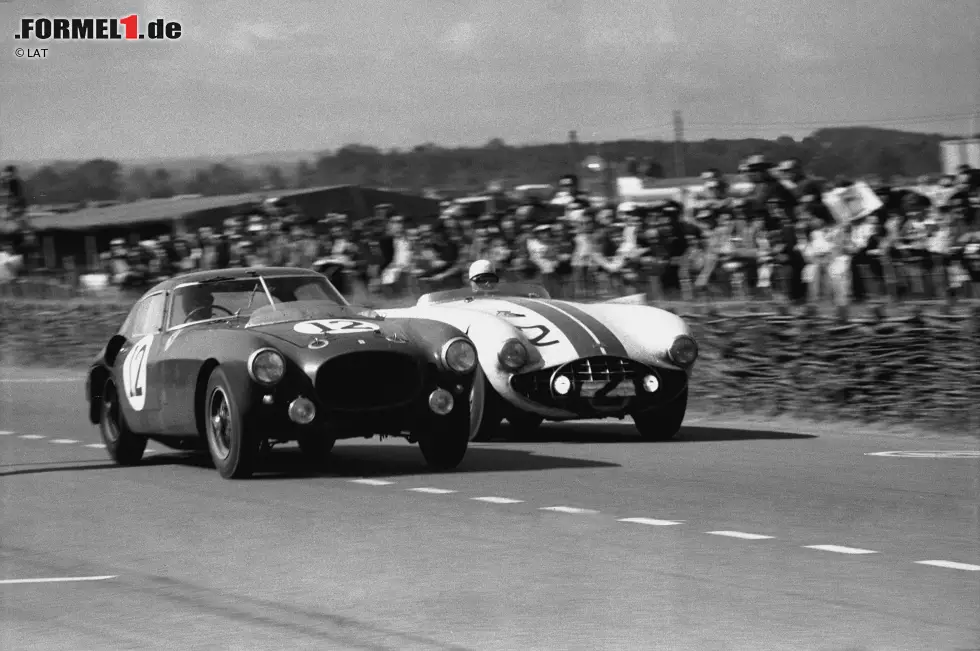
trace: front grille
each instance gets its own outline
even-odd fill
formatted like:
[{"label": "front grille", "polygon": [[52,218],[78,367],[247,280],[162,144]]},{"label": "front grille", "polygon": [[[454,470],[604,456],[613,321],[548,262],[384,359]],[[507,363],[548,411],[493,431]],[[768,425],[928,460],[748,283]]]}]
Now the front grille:
[{"label": "front grille", "polygon": [[342,411],[361,411],[401,407],[417,399],[422,392],[424,379],[421,365],[413,356],[400,353],[381,351],[366,351],[343,355],[325,362],[317,372],[316,387],[318,396],[324,409]]},{"label": "front grille", "polygon": [[[512,388],[527,399],[540,405],[562,409],[582,415],[606,415],[619,412],[626,413],[632,409],[649,407],[673,399],[688,382],[685,372],[651,367],[630,359],[608,356],[600,356],[575,360],[562,365],[513,376],[511,380]],[[635,396],[623,397],[582,396],[580,392],[584,383],[598,383],[602,385],[633,383]],[[559,375],[564,375],[572,381],[571,390],[565,396],[557,395],[552,391],[552,380]],[[650,374],[655,375],[660,382],[660,388],[652,395],[642,390],[642,378]]]}]

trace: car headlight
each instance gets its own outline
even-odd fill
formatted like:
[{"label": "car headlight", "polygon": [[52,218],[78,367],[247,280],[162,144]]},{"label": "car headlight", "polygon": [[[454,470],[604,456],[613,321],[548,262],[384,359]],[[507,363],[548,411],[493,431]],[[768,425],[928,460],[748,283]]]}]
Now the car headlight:
[{"label": "car headlight", "polygon": [[510,339],[504,343],[498,355],[499,362],[505,368],[512,371],[516,371],[525,365],[528,359],[528,351],[524,344],[516,339]]},{"label": "car headlight", "polygon": [[697,343],[693,338],[687,335],[681,335],[675,338],[668,351],[668,355],[673,362],[680,366],[690,366],[697,360],[699,352]]},{"label": "car headlight", "polygon": [[458,373],[463,374],[470,372],[476,367],[477,361],[477,354],[473,345],[465,339],[458,338],[452,340],[445,345],[442,352],[443,361],[448,368]]},{"label": "car headlight", "polygon": [[269,347],[255,351],[250,355],[247,366],[249,375],[255,382],[267,386],[275,385],[283,378],[285,371],[285,360],[279,352]]}]

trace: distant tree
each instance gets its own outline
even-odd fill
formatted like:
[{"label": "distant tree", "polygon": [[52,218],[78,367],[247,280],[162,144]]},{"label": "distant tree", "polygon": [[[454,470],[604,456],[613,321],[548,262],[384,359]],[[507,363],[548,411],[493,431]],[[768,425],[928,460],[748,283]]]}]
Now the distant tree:
[{"label": "distant tree", "polygon": [[264,185],[268,185],[271,189],[285,189],[288,185],[281,167],[274,165],[267,165],[263,167],[262,174]]}]

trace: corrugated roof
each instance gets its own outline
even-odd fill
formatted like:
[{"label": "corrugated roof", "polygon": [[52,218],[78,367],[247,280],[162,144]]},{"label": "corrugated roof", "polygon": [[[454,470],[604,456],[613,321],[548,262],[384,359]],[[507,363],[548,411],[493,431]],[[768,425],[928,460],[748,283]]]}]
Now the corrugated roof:
[{"label": "corrugated roof", "polygon": [[325,187],[205,197],[144,200],[125,204],[95,208],[88,208],[73,212],[34,217],[31,221],[34,227],[39,230],[51,230],[55,229],[78,230],[93,228],[101,226],[123,226],[131,224],[176,220],[188,215],[217,208],[242,206],[259,201],[271,196],[278,197],[286,197],[346,187],[349,186],[329,186]]}]

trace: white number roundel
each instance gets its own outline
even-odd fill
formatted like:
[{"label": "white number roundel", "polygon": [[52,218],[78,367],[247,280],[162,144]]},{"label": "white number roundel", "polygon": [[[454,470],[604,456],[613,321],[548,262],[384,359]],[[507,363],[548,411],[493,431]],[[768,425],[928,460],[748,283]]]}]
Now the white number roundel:
[{"label": "white number roundel", "polygon": [[148,353],[154,335],[148,335],[136,343],[126,356],[123,366],[123,378],[124,390],[128,401],[135,411],[141,411],[144,407],[146,399],[146,384]]},{"label": "white number roundel", "polygon": [[378,331],[380,328],[375,324],[363,321],[336,319],[329,319],[325,320],[317,320],[298,323],[294,326],[294,331],[298,333],[310,335],[335,334],[359,334]]}]

